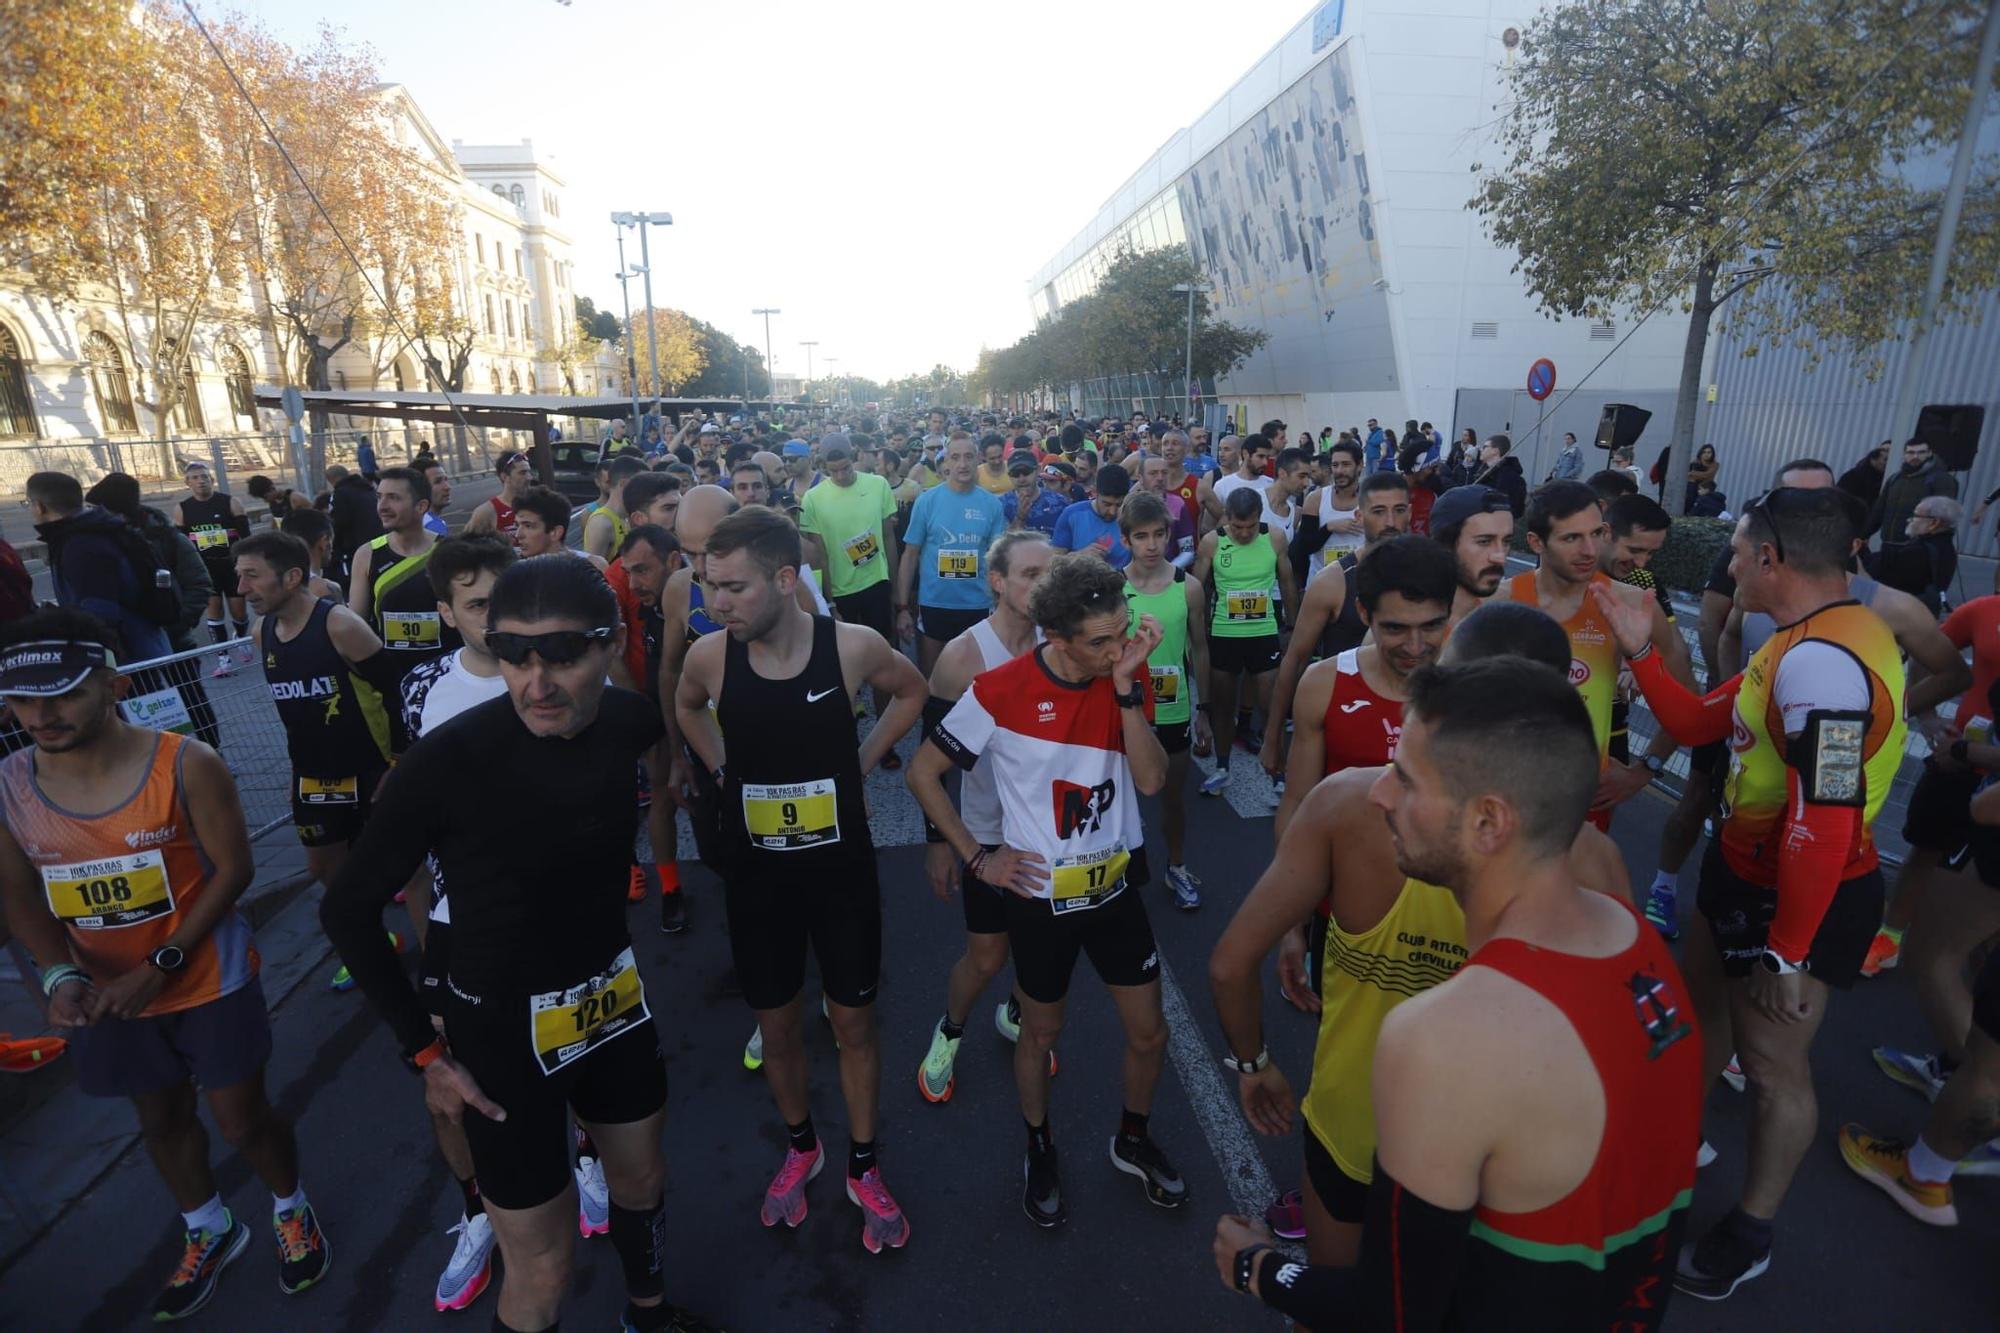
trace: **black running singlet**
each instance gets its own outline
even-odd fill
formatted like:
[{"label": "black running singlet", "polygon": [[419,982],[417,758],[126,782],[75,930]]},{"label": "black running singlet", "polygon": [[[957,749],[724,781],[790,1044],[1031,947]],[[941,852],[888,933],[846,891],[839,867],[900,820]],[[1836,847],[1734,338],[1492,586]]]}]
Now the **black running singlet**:
[{"label": "black running singlet", "polygon": [[444,623],[426,568],[437,543],[428,541],[422,550],[411,556],[399,556],[391,547],[386,533],[370,541],[370,601],[373,625],[388,650],[409,656],[411,666],[418,660],[439,656],[463,645],[459,632]]},{"label": "black running singlet", "polygon": [[214,579],[217,570],[228,571],[226,578],[216,581],[216,592],[235,594],[236,584],[230,550],[234,541],[249,535],[249,518],[231,513],[231,496],[218,490],[206,500],[198,500],[190,496],[181,500],[179,529],[192,541]]},{"label": "black running singlet", "polygon": [[874,851],[863,798],[852,704],[846,690],[839,657],[835,621],[815,616],[812,652],[805,670],[788,680],[768,680],[752,668],[746,645],[729,635],[716,715],[727,744],[721,814],[724,834],[749,846],[741,867],[745,876],[808,873],[872,862]]},{"label": "black running singlet", "polygon": [[1337,562],[1344,579],[1344,596],[1339,613],[1328,622],[1321,635],[1321,656],[1325,658],[1335,657],[1351,648],[1359,647],[1366,638],[1367,626],[1361,619],[1354,574],[1360,553],[1350,551],[1341,555]]},{"label": "black running singlet", "polygon": [[302,631],[288,642],[279,638],[276,617],[266,617],[262,624],[262,649],[265,675],[286,736],[291,763],[298,777],[347,780],[365,777],[371,783],[389,763],[389,718],[380,695],[368,684],[356,677],[331,640],[326,621],[337,604],[330,599],[319,599]]}]

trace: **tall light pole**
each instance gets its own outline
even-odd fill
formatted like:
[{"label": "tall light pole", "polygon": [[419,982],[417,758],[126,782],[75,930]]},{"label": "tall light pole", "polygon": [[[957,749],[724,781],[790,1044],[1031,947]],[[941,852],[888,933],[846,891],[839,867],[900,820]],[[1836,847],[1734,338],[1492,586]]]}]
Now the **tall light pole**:
[{"label": "tall light pole", "polygon": [[1184,363],[1184,403],[1183,428],[1191,428],[1193,423],[1192,339],[1194,330],[1195,295],[1199,292],[1206,290],[1206,284],[1190,283],[1173,284],[1171,291],[1187,294],[1186,353]]},{"label": "tall light pole", "polygon": [[[831,382],[834,377],[833,367],[838,363],[840,359],[836,357],[829,356],[824,358],[829,367],[829,378]],[[832,405],[830,401],[829,406]]]},{"label": "tall light pole", "polygon": [[819,343],[815,340],[802,341],[799,345],[805,348],[808,360],[808,374],[806,384],[806,391],[810,393],[813,377],[812,368],[813,350]]},{"label": "tall light pole", "polygon": [[[648,225],[672,226],[672,214],[666,212],[650,213],[616,212],[611,215],[612,222],[620,228],[621,240],[624,226],[634,226],[638,229],[642,255],[640,269],[644,276],[645,311],[648,317],[648,335],[651,384],[657,414],[657,400],[661,392],[658,369],[657,340],[653,298],[650,285],[650,264],[648,242]],[[638,431],[638,423],[634,422],[634,430]]]},{"label": "tall light pole", "polygon": [[[758,308],[751,311],[753,315],[762,316],[764,321],[767,377],[770,373],[771,363],[770,316],[783,313],[779,308]],[[749,396],[749,376],[746,357],[746,406]]]},{"label": "tall light pole", "polygon": [[620,283],[625,322],[625,341],[627,345],[628,389],[632,404],[632,426],[636,429],[639,420],[636,369],[636,362],[630,325],[630,313],[628,279],[636,274],[627,267],[623,247],[623,228],[618,230],[618,242],[620,270],[617,276]]}]

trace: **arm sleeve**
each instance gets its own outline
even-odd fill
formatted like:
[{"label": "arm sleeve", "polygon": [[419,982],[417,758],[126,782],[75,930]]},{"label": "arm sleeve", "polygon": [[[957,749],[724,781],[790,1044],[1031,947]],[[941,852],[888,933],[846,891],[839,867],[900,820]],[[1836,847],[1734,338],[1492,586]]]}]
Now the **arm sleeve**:
[{"label": "arm sleeve", "polygon": [[960,769],[970,770],[988,745],[996,728],[996,721],[980,697],[979,680],[975,682],[930,730],[930,737]]},{"label": "arm sleeve", "polygon": [[1415,1331],[1445,1328],[1469,1242],[1473,1211],[1441,1209],[1405,1188],[1385,1171],[1377,1159],[1369,1194],[1359,1263],[1350,1269],[1292,1263],[1274,1251],[1259,1257],[1258,1291],[1265,1304],[1313,1328]]},{"label": "arm sleeve", "polygon": [[1692,746],[1723,740],[1731,734],[1734,724],[1734,702],[1742,681],[1741,672],[1704,696],[1695,695],[1673,678],[1657,649],[1630,663],[1634,679],[1640,687],[1649,708],[1677,743]]},{"label": "arm sleeve", "polygon": [[[1861,828],[1862,807],[1813,803],[1797,766],[1787,772],[1788,797],[1779,835],[1783,853],[1778,859],[1777,907],[1768,935],[1768,946],[1787,960],[1804,959],[1839,884]],[[1772,690],[1789,740],[1800,735],[1815,711],[1867,712],[1871,690],[1861,666],[1847,651],[1830,643],[1810,640],[1795,647],[1781,659]]]},{"label": "arm sleeve", "polygon": [[452,788],[445,770],[432,771],[424,756],[414,750],[402,765],[393,771],[373,807],[361,838],[326,892],[319,911],[323,928],[373,1009],[389,1024],[403,1052],[414,1053],[430,1043],[434,1035],[427,1011],[412,988],[383,929],[381,912],[422,863],[434,840],[428,817],[435,794]]}]

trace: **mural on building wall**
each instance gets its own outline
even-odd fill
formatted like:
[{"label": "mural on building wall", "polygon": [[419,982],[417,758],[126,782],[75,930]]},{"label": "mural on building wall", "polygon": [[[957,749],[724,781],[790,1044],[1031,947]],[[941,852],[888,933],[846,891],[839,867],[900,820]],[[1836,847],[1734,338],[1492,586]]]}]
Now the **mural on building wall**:
[{"label": "mural on building wall", "polygon": [[1334,391],[1396,389],[1399,383],[1389,337],[1386,293],[1377,286],[1383,278],[1348,48],[1337,50],[1201,158],[1176,186],[1190,248],[1215,285],[1211,300],[1217,317],[1268,331],[1271,342],[1227,381],[1227,392],[1275,392],[1281,385],[1321,384]]}]

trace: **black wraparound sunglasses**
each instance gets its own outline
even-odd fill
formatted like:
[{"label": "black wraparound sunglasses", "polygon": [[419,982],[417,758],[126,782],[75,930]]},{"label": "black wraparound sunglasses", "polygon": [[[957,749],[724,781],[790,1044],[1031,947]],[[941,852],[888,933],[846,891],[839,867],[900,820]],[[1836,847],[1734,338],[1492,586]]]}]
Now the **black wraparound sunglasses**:
[{"label": "black wraparound sunglasses", "polygon": [[580,659],[593,643],[609,640],[614,632],[612,627],[605,626],[586,630],[561,630],[532,635],[514,632],[489,631],[486,637],[487,649],[498,659],[510,665],[525,667],[531,654],[539,656],[550,666],[567,665]]}]

